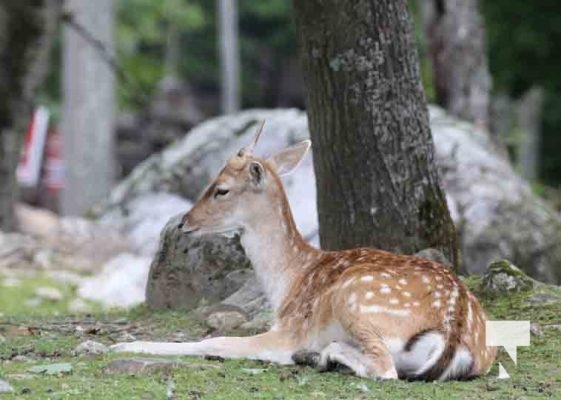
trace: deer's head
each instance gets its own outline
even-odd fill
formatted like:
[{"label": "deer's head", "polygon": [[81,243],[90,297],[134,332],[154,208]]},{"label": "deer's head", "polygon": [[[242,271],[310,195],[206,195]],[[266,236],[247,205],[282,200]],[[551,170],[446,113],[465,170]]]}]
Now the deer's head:
[{"label": "deer's head", "polygon": [[277,210],[284,200],[285,196],[279,176],[289,174],[296,168],[307,152],[311,143],[309,139],[280,151],[267,159],[263,159],[252,154],[260,133],[260,129],[251,145],[242,149],[231,157],[215,179],[204,191],[194,206],[184,215],[180,228],[186,233],[224,233],[234,231],[240,231],[264,221],[270,214],[272,209]]}]

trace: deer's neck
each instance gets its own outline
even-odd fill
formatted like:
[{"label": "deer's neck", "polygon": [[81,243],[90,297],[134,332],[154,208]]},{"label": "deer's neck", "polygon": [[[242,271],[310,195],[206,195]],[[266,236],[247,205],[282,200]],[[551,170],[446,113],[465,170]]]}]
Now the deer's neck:
[{"label": "deer's neck", "polygon": [[308,244],[302,237],[296,228],[286,197],[282,196],[278,204],[271,208],[267,216],[257,221],[246,228],[241,238],[241,242],[261,284],[274,310],[278,309],[297,277],[306,267],[320,257],[321,251]]}]

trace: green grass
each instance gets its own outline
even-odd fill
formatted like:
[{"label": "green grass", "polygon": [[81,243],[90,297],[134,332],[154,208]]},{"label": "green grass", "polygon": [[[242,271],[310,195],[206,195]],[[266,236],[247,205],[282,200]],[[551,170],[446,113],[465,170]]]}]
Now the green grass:
[{"label": "green grass", "polygon": [[[67,302],[73,294],[71,289],[60,288],[65,293],[65,301],[49,304],[32,311],[20,301],[33,295],[35,286],[54,285],[42,279],[25,279],[20,290],[6,292],[0,287],[0,308],[4,315],[0,320],[0,375],[14,387],[15,393],[1,398],[54,399],[164,399],[170,382],[174,385],[175,399],[441,399],[504,399],[561,398],[561,331],[545,328],[543,337],[532,336],[531,347],[518,347],[518,367],[510,360],[503,350],[498,357],[512,377],[508,380],[496,380],[497,370],[496,365],[489,376],[466,382],[427,383],[423,382],[375,382],[340,373],[319,373],[310,368],[293,366],[284,367],[253,361],[226,360],[222,362],[192,357],[181,357],[176,359],[190,363],[189,367],[179,367],[168,371],[137,375],[108,374],[103,371],[113,359],[144,356],[116,354],[109,354],[92,358],[74,356],[73,348],[87,338],[111,345],[125,330],[140,339],[167,339],[180,332],[187,337],[201,337],[209,332],[191,313],[173,312],[152,312],[141,306],[127,312],[96,313],[92,316],[67,314]],[[526,301],[529,293],[500,298],[482,298],[483,302],[491,315],[497,319],[527,319],[543,324],[561,324],[561,303],[530,307]],[[32,374],[27,371],[32,365],[67,362],[72,365],[74,371],[70,375],[54,376]],[[467,283],[477,288],[477,280],[471,278]],[[19,362],[12,359],[17,355],[28,357]]]}]

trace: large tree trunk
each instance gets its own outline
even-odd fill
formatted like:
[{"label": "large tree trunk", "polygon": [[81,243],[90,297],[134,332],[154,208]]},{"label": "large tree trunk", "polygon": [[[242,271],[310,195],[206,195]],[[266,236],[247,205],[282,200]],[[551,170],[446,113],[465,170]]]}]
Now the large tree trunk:
[{"label": "large tree trunk", "polygon": [[238,23],[237,0],[217,0],[217,7],[219,20],[218,23],[220,47],[221,89],[221,102],[222,112],[228,114],[238,111],[240,107],[240,77],[238,35]]},{"label": "large tree trunk", "polygon": [[317,180],[321,243],[323,248],[336,249],[364,246],[372,246],[402,253],[412,253],[427,247],[438,248],[455,266],[458,260],[456,234],[437,176],[425,97],[421,84],[416,49],[405,0],[322,0],[294,0],[302,66],[307,84],[307,105],[314,152],[314,164]]},{"label": "large tree trunk", "polygon": [[[64,139],[64,153],[66,165],[66,182],[62,200],[62,212],[68,215],[80,215],[109,194],[114,178],[114,111],[115,105],[114,76],[110,66],[100,55],[98,50],[72,26],[66,25],[64,35],[63,66],[63,83],[64,105],[61,128]],[[82,0],[68,0],[66,11],[76,24],[100,43],[111,54],[113,47],[113,0],[86,1]]]},{"label": "large tree trunk", "polygon": [[15,229],[14,203],[17,195],[17,183],[15,177],[15,172],[20,152],[22,136],[31,113],[36,91],[43,79],[48,66],[48,56],[60,13],[60,0],[27,1],[15,0],[3,0],[0,4],[0,229],[9,231]]},{"label": "large tree trunk", "polygon": [[447,109],[452,114],[469,121],[484,129],[489,130],[489,110],[491,81],[486,50],[485,31],[482,19],[478,10],[478,0],[420,0],[421,11],[429,55],[433,71],[433,80],[438,104]]}]

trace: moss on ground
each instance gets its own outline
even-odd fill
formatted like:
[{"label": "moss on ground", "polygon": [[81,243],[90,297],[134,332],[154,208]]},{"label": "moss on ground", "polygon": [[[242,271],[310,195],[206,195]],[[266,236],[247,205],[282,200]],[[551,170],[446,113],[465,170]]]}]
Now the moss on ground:
[{"label": "moss on ground", "polygon": [[[176,399],[425,399],[500,399],[561,398],[561,331],[550,326],[561,323],[561,302],[544,305],[529,305],[530,292],[522,292],[506,297],[487,297],[478,292],[480,285],[479,279],[470,278],[466,281],[479,295],[493,319],[528,319],[541,325],[543,329],[543,337],[531,336],[531,346],[518,348],[518,367],[511,361],[503,350],[498,357],[512,377],[508,380],[496,380],[497,365],[489,376],[465,382],[428,383],[422,382],[375,382],[336,372],[319,373],[310,368],[293,366],[284,367],[252,361],[226,360],[206,360],[194,357],[173,358],[189,363],[188,367],[180,367],[149,374],[128,375],[103,372],[105,368],[112,360],[129,357],[147,358],[139,355],[108,354],[94,357],[74,356],[73,350],[77,344],[89,338],[110,345],[127,332],[139,339],[186,340],[207,335],[208,329],[191,314],[178,312],[151,312],[142,306],[129,311],[103,313],[98,310],[94,315],[70,315],[66,308],[73,291],[60,287],[66,297],[63,301],[33,310],[25,305],[25,300],[32,297],[36,286],[57,286],[52,282],[36,278],[28,279],[22,278],[22,286],[17,290],[0,287],[0,309],[3,315],[0,319],[0,376],[14,386],[15,392],[1,398],[56,399],[163,399],[172,384]],[[69,362],[73,369],[71,374],[58,376],[38,375],[27,371],[32,365]]]}]

